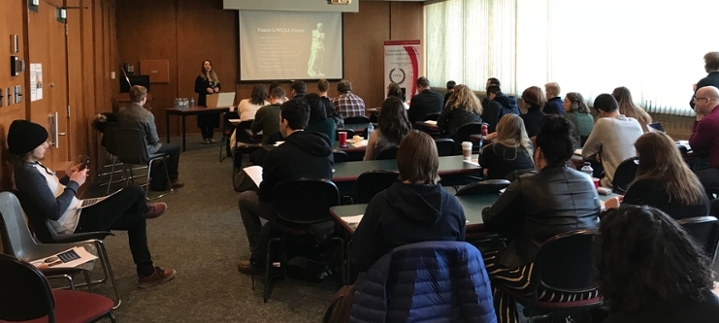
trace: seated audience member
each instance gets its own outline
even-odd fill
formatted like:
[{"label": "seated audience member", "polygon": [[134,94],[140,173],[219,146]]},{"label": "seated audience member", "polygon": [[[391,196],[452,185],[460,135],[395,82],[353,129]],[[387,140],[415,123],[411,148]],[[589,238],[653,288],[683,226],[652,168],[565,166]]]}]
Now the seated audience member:
[{"label": "seated audience member", "polygon": [[317,84],[318,94],[322,100],[324,105],[328,109],[326,112],[327,116],[331,118],[335,121],[336,128],[340,128],[344,126],[344,121],[342,117],[334,108],[332,104],[332,100],[330,98],[328,94],[329,86],[330,86],[329,82],[325,79],[320,79]]},{"label": "seated audience member", "polygon": [[345,119],[354,116],[365,116],[366,108],[364,100],[352,92],[352,84],[347,80],[341,80],[337,85],[337,90],[340,94],[338,97],[332,100],[333,108]]},{"label": "seated audience member", "polygon": [[85,208],[80,208],[82,203],[76,196],[79,187],[84,184],[88,174],[88,168],[81,169],[81,165],[76,165],[67,170],[64,178],[58,179],[54,172],[41,163],[49,146],[47,142],[48,134],[45,128],[38,124],[23,120],[14,120],[10,126],[7,138],[8,150],[14,169],[13,175],[15,188],[23,209],[29,218],[41,218],[48,221],[56,233],[60,235],[98,231],[119,230],[127,231],[131,253],[136,266],[139,288],[147,288],[174,279],[175,269],[162,269],[153,265],[148,246],[146,230],[146,219],[160,217],[168,207],[165,203],[147,204],[144,190],[133,183],[117,193],[98,203]]},{"label": "seated audience member", "polygon": [[256,112],[255,117],[250,128],[254,135],[261,132],[263,137],[262,142],[264,144],[270,144],[270,137],[279,131],[279,116],[281,105],[284,101],[285,97],[285,91],[279,86],[274,88],[270,94],[269,100],[270,104],[262,107]]},{"label": "seated audience member", "polygon": [[387,91],[387,95],[386,93],[387,98],[393,97],[397,98],[401,100],[405,109],[409,109],[409,105],[406,103],[406,99],[405,94],[397,83],[393,82],[388,85]]},{"label": "seated audience member", "polygon": [[413,124],[417,121],[421,120],[422,118],[431,113],[438,113],[442,111],[443,105],[443,99],[441,95],[431,90],[429,80],[425,77],[419,77],[416,82],[418,93],[411,98],[410,106],[408,112],[409,121]]},{"label": "seated audience member", "polygon": [[443,109],[437,121],[437,125],[448,132],[450,136],[454,136],[459,128],[464,125],[470,123],[481,123],[482,107],[480,101],[468,86],[461,84],[456,86],[447,104]]},{"label": "seated audience member", "polygon": [[437,174],[439,160],[435,142],[429,135],[415,130],[406,135],[401,142],[397,156],[397,163],[400,181],[374,196],[368,205],[361,221],[352,236],[351,262],[359,272],[364,272],[378,259],[393,248],[408,244],[425,241],[464,241],[466,219],[462,208],[457,199],[438,184],[439,178]]},{"label": "seated audience member", "polygon": [[450,96],[451,96],[455,86],[456,86],[456,82],[452,80],[451,80],[446,83],[446,89],[447,91],[444,97],[443,103],[443,107],[446,106],[447,101],[448,101]]},{"label": "seated audience member", "polygon": [[614,197],[605,203],[606,208],[616,208],[620,204],[645,205],[655,207],[661,210],[676,219],[709,215],[710,204],[703,187],[694,173],[689,169],[672,139],[666,134],[659,132],[649,132],[638,138],[634,145],[639,159],[639,165],[635,179],[630,186],[623,197]]},{"label": "seated audience member", "polygon": [[527,110],[527,113],[521,115],[528,135],[531,138],[536,136],[539,130],[540,125],[540,121],[546,114],[541,110],[542,106],[546,103],[546,99],[540,88],[535,85],[524,90],[521,97]]},{"label": "seated audience member", "polygon": [[303,98],[306,94],[306,84],[304,81],[296,80],[291,83],[290,90],[289,94],[292,99],[296,99]]},{"label": "seated audience member", "polygon": [[270,96],[274,88],[281,87],[280,83],[277,81],[273,81],[270,85],[268,89],[268,94],[267,101],[269,101]]},{"label": "seated audience member", "polygon": [[[144,108],[147,101],[147,90],[144,86],[135,85],[130,90],[129,95],[132,102],[130,106],[123,107],[119,109],[117,116],[121,126],[140,129],[142,133],[148,150],[148,154],[163,153],[170,156],[165,165],[170,178],[170,184],[173,189],[180,188],[185,184],[178,180],[179,175],[178,171],[180,154],[180,147],[176,144],[166,143],[164,144],[160,142],[155,123],[154,116],[151,112]],[[167,189],[165,182],[166,177],[161,167],[154,167],[152,173],[150,186],[152,190],[163,191]]]},{"label": "seated audience member", "polygon": [[694,152],[708,152],[710,167],[696,171],[697,176],[706,189],[719,187],[719,108],[719,89],[713,86],[706,86],[699,89],[696,94],[695,102],[696,120],[693,125],[692,133],[689,139],[689,144]]},{"label": "seated audience member", "polygon": [[240,122],[241,121],[253,120],[257,111],[263,106],[270,104],[266,99],[268,94],[266,87],[262,84],[258,84],[253,87],[250,98],[241,100],[237,108],[238,110]]},{"label": "seated audience member", "polygon": [[693,90],[695,94],[690,101],[690,106],[695,109],[695,104],[696,92],[701,88],[707,86],[713,86],[719,88],[719,52],[710,52],[704,55],[705,66],[705,70],[708,75],[700,80],[700,81],[693,85]]},{"label": "seated audience member", "polygon": [[492,85],[487,88],[487,98],[482,101],[483,112],[481,116],[483,122],[488,123],[488,132],[493,134],[496,130],[496,126],[503,115],[512,114],[520,115],[516,97],[512,96],[507,96],[501,92],[499,85]]},{"label": "seated audience member", "polygon": [[481,103],[483,107],[487,106],[491,100],[489,96],[489,89],[492,87],[500,87],[501,83],[500,82],[497,78],[492,77],[487,79],[485,87],[485,91],[487,95],[487,96],[482,99]]},{"label": "seated audience member", "polygon": [[594,107],[598,112],[599,119],[597,120],[591,133],[582,149],[582,157],[586,160],[593,160],[600,163],[604,170],[605,175],[601,180],[601,186],[612,188],[612,182],[616,169],[624,160],[635,156],[634,143],[644,132],[636,119],[619,114],[617,101],[610,94],[601,94],[594,100]]},{"label": "seated audience member", "polygon": [[492,143],[486,146],[482,149],[480,161],[486,179],[500,179],[505,178],[517,170],[521,170],[534,169],[532,147],[528,137],[522,119],[517,115],[513,114],[509,114],[502,117],[497,127],[496,136]]},{"label": "seated audience member", "polygon": [[644,132],[648,132],[648,125],[652,123],[652,119],[650,115],[643,109],[636,105],[633,100],[631,93],[628,88],[621,86],[623,87],[618,87],[613,90],[612,95],[618,103],[619,109],[619,113],[628,117],[636,119],[640,124]]},{"label": "seated audience member", "polygon": [[[597,227],[600,208],[599,200],[595,187],[588,176],[566,165],[573,153],[574,145],[572,134],[573,126],[569,121],[557,115],[548,115],[542,119],[533,154],[538,174],[523,174],[509,186],[496,203],[482,211],[484,223],[488,231],[502,233],[512,238],[508,248],[502,252],[493,251],[484,253],[485,264],[493,284],[495,308],[500,323],[517,322],[518,317],[515,300],[498,288],[499,284],[529,297],[529,275],[539,247],[548,239],[558,234],[580,229],[593,229]],[[596,296],[596,291],[578,294],[567,293],[556,291],[544,291],[540,290],[540,301],[558,301],[576,298],[584,299]]]},{"label": "seated audience member", "polygon": [[406,111],[403,106],[401,101],[393,96],[385,100],[379,113],[378,121],[379,125],[370,135],[363,160],[365,161],[372,160],[383,150],[389,148],[398,146],[401,141],[404,137],[411,129],[411,125],[408,120]]},{"label": "seated audience member", "polygon": [[600,229],[600,245],[596,262],[599,274],[597,280],[599,290],[609,308],[609,315],[602,323],[634,323],[638,322],[669,323],[683,322],[702,323],[716,322],[719,315],[719,298],[712,293],[713,284],[711,262],[704,254],[703,247],[696,242],[692,236],[675,221],[659,210],[651,207],[624,206],[603,213]]},{"label": "seated audience member", "polygon": [[328,137],[330,146],[334,145],[336,133],[336,122],[329,116],[327,114],[328,109],[332,110],[331,104],[329,101],[325,100],[315,93],[309,93],[304,98],[310,106],[310,119],[305,131],[322,133]]},{"label": "seated audience member", "polygon": [[552,82],[545,84],[545,88],[546,96],[548,100],[544,106],[543,111],[546,114],[555,114],[562,115],[564,112],[562,99],[560,95],[561,89],[559,85],[555,82]]},{"label": "seated audience member", "polygon": [[594,120],[581,94],[576,92],[568,92],[563,102],[563,107],[565,112],[564,117],[573,123],[576,130],[575,138],[578,145],[577,147],[582,147],[591,133],[594,126]]},{"label": "seated audience member", "polygon": [[238,266],[239,271],[245,273],[255,273],[262,270],[262,255],[259,250],[264,249],[268,241],[260,241],[260,230],[269,230],[269,226],[263,229],[261,222],[261,218],[272,222],[274,218],[272,203],[272,193],[277,183],[297,179],[304,177],[332,179],[333,154],[327,137],[320,133],[303,131],[310,119],[310,108],[305,100],[290,100],[282,104],[280,115],[280,132],[284,138],[285,143],[269,151],[264,159],[262,176],[262,180],[257,191],[250,190],[240,193],[238,202],[241,216],[246,232],[251,252],[250,260],[241,261]]}]

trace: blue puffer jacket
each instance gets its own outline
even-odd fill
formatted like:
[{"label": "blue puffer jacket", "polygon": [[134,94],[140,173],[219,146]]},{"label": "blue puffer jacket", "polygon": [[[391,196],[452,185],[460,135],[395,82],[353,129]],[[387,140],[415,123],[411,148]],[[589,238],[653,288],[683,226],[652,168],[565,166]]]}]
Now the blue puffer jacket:
[{"label": "blue puffer jacket", "polygon": [[480,252],[473,246],[465,242],[447,241],[429,241],[397,247],[379,259],[357,282],[349,322],[379,323],[384,322],[453,322],[493,323],[497,322],[488,278]]}]

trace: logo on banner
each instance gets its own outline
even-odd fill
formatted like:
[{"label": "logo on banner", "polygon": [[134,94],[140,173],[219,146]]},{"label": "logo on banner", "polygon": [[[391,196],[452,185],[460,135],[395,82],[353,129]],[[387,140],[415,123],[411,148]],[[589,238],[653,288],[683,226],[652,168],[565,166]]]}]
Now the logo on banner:
[{"label": "logo on banner", "polygon": [[[390,71],[389,76],[389,80],[394,83],[401,84],[405,81],[406,77],[406,73],[403,69],[399,68],[394,68]],[[395,81],[395,78],[401,78],[401,80],[399,81]],[[396,70],[400,71],[399,72],[395,74]]]}]

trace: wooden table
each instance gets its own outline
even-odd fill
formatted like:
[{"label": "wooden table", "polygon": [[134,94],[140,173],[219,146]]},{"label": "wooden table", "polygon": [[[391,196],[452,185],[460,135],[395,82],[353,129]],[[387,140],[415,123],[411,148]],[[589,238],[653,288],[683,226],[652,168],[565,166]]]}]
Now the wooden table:
[{"label": "wooden table", "polygon": [[166,127],[167,143],[170,143],[170,115],[180,116],[182,119],[181,132],[182,130],[182,152],[186,151],[186,121],[185,123],[186,116],[192,115],[211,114],[218,114],[225,113],[230,111],[230,107],[212,108],[194,107],[187,110],[178,110],[170,108],[165,108],[166,114]]},{"label": "wooden table", "polygon": [[[383,170],[398,171],[397,167],[396,160],[392,159],[390,160],[380,160],[351,162],[336,164],[334,167],[335,171],[333,175],[332,181],[336,183],[347,182],[354,182],[361,173],[373,170]],[[479,173],[481,171],[480,167],[472,164],[463,162],[463,156],[453,156],[439,157],[439,166],[438,173],[440,176],[445,175],[455,175]]]},{"label": "wooden table", "polygon": [[[459,196],[457,197],[464,211],[467,222],[468,229],[475,229],[483,225],[482,210],[487,207],[491,207],[499,198],[500,194],[477,194],[479,195]],[[350,233],[354,232],[354,227],[343,220],[341,218],[364,214],[367,204],[354,204],[352,205],[346,205],[331,207],[330,214]],[[609,195],[598,195],[602,202],[619,195],[613,193]]]}]

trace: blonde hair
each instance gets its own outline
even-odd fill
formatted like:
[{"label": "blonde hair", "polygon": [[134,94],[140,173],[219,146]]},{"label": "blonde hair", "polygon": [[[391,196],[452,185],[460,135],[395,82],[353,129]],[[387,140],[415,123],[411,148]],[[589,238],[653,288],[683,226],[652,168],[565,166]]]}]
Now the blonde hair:
[{"label": "blonde hair", "polygon": [[561,92],[561,89],[557,82],[551,82],[546,84],[545,85],[546,95],[548,98],[559,97]]},{"label": "blonde hair", "polygon": [[521,117],[515,114],[506,114],[501,118],[496,127],[497,136],[495,142],[504,146],[514,148],[520,148],[532,156],[532,147],[525,128],[523,120]]},{"label": "blonde hair", "polygon": [[633,101],[632,95],[628,88],[622,86],[623,87],[616,87],[612,93],[612,95],[618,103],[618,107],[619,113],[637,120],[645,131],[648,124],[652,123],[652,119],[650,115],[644,110],[637,106]]},{"label": "blonde hair", "polygon": [[[216,73],[215,72],[211,61],[207,60],[204,60],[202,64],[200,76],[205,80],[208,80],[212,82],[219,83],[219,80]],[[211,67],[209,73],[206,73],[204,69],[204,64],[205,62],[209,62]]]},{"label": "blonde hair", "polygon": [[483,110],[481,103],[475,94],[471,90],[469,87],[463,84],[460,84],[455,86],[453,91],[447,103],[447,105],[450,109],[461,108],[469,112],[473,112],[477,114],[481,114]]},{"label": "blonde hair", "polygon": [[673,140],[667,135],[661,132],[649,132],[639,137],[636,141],[634,145],[639,156],[639,165],[634,183],[640,179],[651,178],[657,179],[664,183],[671,200],[677,200],[682,203],[688,205],[693,205],[700,204],[704,197],[704,190],[698,178],[689,168],[684,161]]},{"label": "blonde hair", "polygon": [[129,94],[130,98],[133,103],[140,103],[147,95],[147,89],[143,86],[139,85],[135,85],[130,89]]},{"label": "blonde hair", "polygon": [[401,140],[396,157],[400,180],[414,183],[437,184],[440,179],[438,175],[439,159],[437,148],[434,139],[426,133],[415,130],[412,130]]}]

